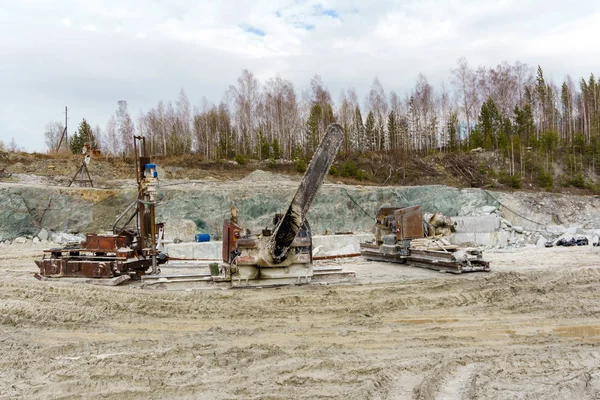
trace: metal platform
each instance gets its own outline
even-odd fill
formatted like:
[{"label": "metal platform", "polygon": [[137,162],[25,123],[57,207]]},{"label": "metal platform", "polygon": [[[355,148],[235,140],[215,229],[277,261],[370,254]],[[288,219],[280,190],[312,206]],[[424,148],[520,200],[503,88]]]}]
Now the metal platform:
[{"label": "metal platform", "polygon": [[409,249],[408,255],[392,254],[386,254],[381,251],[379,247],[373,244],[361,244],[361,254],[366,260],[396,263],[401,264],[407,264],[416,267],[458,274],[468,272],[490,272],[490,263],[482,259],[480,253],[474,254],[470,254],[463,252],[460,257],[457,257],[458,253],[454,252],[429,250],[419,250]]}]

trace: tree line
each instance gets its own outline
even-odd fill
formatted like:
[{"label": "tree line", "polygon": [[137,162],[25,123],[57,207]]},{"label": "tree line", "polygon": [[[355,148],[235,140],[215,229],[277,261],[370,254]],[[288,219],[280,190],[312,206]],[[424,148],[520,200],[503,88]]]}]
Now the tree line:
[{"label": "tree line", "polygon": [[[150,110],[140,112],[134,124],[125,100],[119,101],[115,112],[102,131],[98,125],[94,129],[84,120],[70,140],[71,150],[75,152],[82,141],[93,141],[103,152],[115,155],[132,153],[132,134],[145,136],[152,155],[174,156],[195,153],[208,160],[253,158],[260,159],[309,159],[330,123],[337,122],[344,128],[345,136],[341,156],[379,152],[394,154],[404,158],[423,155],[433,151],[448,152],[478,148],[499,151],[505,160],[508,175],[520,177],[544,173],[551,174],[554,161],[563,160],[571,175],[597,172],[600,154],[600,80],[593,76],[576,80],[567,75],[559,84],[547,80],[541,67],[534,68],[519,62],[504,62],[494,67],[471,67],[465,58],[460,58],[450,73],[450,84],[434,88],[423,74],[419,75],[413,89],[402,95],[393,90],[387,93],[377,76],[373,81],[368,93],[362,101],[353,87],[342,90],[336,102],[321,77],[314,76],[306,89],[298,92],[292,83],[279,76],[260,82],[251,71],[243,70],[235,83],[226,90],[221,102],[214,104],[203,98],[199,105],[192,106],[183,88],[175,102],[161,100]],[[46,129],[46,143],[51,151],[57,150],[61,122],[50,122]]]}]

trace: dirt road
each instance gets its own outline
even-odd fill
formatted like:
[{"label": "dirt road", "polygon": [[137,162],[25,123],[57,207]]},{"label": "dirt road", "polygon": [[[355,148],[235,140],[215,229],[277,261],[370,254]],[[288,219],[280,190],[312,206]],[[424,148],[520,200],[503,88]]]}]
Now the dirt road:
[{"label": "dirt road", "polygon": [[600,248],[537,249],[514,253],[486,253],[495,272],[457,276],[399,266],[347,261],[344,267],[358,272],[355,284],[252,290],[153,290],[130,286],[111,288],[61,282],[38,282],[30,276],[37,270],[32,261],[42,247],[15,245],[0,247],[0,399],[97,399],[155,399],[164,398],[203,399],[498,399],[591,399],[600,397]]}]

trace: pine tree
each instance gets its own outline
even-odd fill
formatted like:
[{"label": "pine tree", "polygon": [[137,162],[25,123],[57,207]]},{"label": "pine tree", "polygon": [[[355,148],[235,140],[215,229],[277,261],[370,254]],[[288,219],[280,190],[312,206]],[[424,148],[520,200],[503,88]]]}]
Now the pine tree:
[{"label": "pine tree", "polygon": [[271,155],[272,159],[276,160],[281,159],[282,155],[282,151],[281,147],[277,138],[274,138],[271,143]]},{"label": "pine tree", "polygon": [[394,111],[390,111],[387,123],[387,127],[390,141],[390,150],[396,150],[398,147],[398,125],[396,119],[396,117]]},{"label": "pine tree", "polygon": [[81,154],[83,150],[84,145],[87,144],[93,149],[95,149],[96,145],[92,131],[91,127],[87,121],[83,119],[78,128],[78,131],[71,137],[69,141],[69,145],[70,149],[73,154]]},{"label": "pine tree", "polygon": [[498,150],[498,134],[502,124],[500,113],[495,103],[492,98],[488,98],[483,104],[478,119],[478,126],[483,139],[483,147],[488,150],[494,149]]},{"label": "pine tree", "polygon": [[365,130],[361,112],[359,107],[357,106],[354,113],[353,128],[353,137],[352,139],[354,148],[360,152],[362,152],[366,150]]},{"label": "pine tree", "polygon": [[270,158],[271,154],[270,149],[270,143],[262,132],[263,131],[259,131],[258,136],[258,151],[259,160],[264,160]]},{"label": "pine tree", "polygon": [[306,153],[307,159],[311,157],[318,146],[320,141],[319,123],[320,123],[322,114],[322,110],[320,105],[317,103],[313,105],[309,118],[307,122],[307,127],[306,131],[307,145]]},{"label": "pine tree", "polygon": [[366,150],[372,151],[376,148],[377,138],[377,130],[375,124],[375,120],[374,115],[372,111],[370,111],[367,118],[365,125],[365,134],[367,145]]},{"label": "pine tree", "polygon": [[377,137],[376,146],[376,150],[379,151],[385,150],[390,145],[387,143],[386,134],[386,127],[385,118],[380,116],[378,119],[376,137]]},{"label": "pine tree", "polygon": [[448,136],[448,142],[449,140],[448,146],[450,151],[454,151],[458,150],[458,145],[459,141],[458,134],[459,124],[458,115],[456,112],[452,112],[450,115],[447,126]]}]

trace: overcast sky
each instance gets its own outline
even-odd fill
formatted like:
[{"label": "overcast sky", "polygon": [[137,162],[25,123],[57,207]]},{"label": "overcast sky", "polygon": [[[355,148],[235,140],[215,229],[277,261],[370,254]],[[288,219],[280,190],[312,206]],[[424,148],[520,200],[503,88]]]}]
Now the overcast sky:
[{"label": "overcast sky", "polygon": [[8,144],[13,136],[19,146],[28,150],[45,151],[43,136],[45,125],[52,120],[64,120],[64,106],[69,106],[69,134],[83,118],[103,129],[109,116],[116,110],[118,99],[127,100],[134,121],[140,110],[147,110],[161,100],[175,100],[183,87],[192,103],[198,106],[203,96],[213,102],[219,102],[228,86],[234,83],[243,68],[248,68],[262,81],[278,74],[294,83],[297,93],[306,88],[312,76],[319,73],[336,101],[342,88],[355,87],[362,101],[376,75],[386,91],[395,90],[402,95],[413,87],[420,71],[438,89],[443,80],[449,85],[451,70],[460,56],[466,56],[471,65],[494,66],[503,61],[521,61],[533,66],[541,65],[548,78],[559,81],[568,73],[577,78],[594,72],[600,76],[600,1],[512,0],[478,1],[465,0],[359,1],[123,0],[0,0],[0,139]]}]

